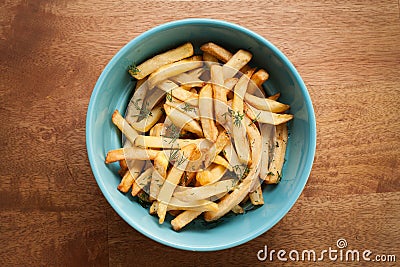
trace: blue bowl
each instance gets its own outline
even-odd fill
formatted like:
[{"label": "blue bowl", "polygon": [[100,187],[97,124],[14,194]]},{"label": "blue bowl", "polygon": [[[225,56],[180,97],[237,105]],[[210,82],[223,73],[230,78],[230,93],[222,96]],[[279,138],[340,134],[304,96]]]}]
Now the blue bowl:
[{"label": "blue bowl", "polygon": [[[306,183],[312,167],[316,144],[316,126],[314,113],[311,101],[305,85],[295,68],[282,52],[261,36],[240,26],[223,21],[206,19],[187,19],[164,24],[147,31],[131,41],[116,54],[105,68],[97,81],[89,103],[86,125],[86,138],[88,155],[93,173],[102,192],[115,211],[129,224],[139,232],[156,241],[175,248],[197,251],[211,251],[225,249],[242,244],[264,233],[274,226],[292,207],[300,195]],[[232,51],[242,48],[253,53],[252,65],[266,69],[271,77],[263,86],[269,95],[281,91],[281,101],[291,106],[290,113],[294,114],[294,118],[289,125],[290,134],[287,149],[286,160],[283,170],[283,179],[278,186],[268,186],[264,192],[265,204],[257,209],[247,212],[243,215],[229,215],[214,223],[208,223],[198,219],[187,226],[180,232],[173,231],[168,221],[160,226],[156,217],[149,215],[148,210],[139,205],[129,194],[125,195],[118,191],[117,187],[121,179],[117,173],[119,166],[115,164],[108,165],[104,163],[105,155],[109,150],[121,147],[121,135],[111,121],[111,115],[115,109],[124,111],[131,95],[134,83],[127,72],[127,67],[134,62],[139,63],[158,53],[175,47],[189,40],[197,47],[204,43],[212,41]]]}]

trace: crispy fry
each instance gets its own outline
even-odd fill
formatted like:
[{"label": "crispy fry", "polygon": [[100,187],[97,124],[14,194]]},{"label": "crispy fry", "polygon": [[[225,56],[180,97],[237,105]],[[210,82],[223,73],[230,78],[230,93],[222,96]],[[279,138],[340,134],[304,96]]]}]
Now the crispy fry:
[{"label": "crispy fry", "polygon": [[222,61],[222,62],[226,62],[230,59],[232,58],[233,54],[227,50],[220,46],[215,44],[216,43],[208,42],[210,43],[203,44],[200,48],[202,51],[207,53]]},{"label": "crispy fry", "polygon": [[251,162],[250,153],[250,149],[246,132],[245,124],[244,126],[243,122],[244,115],[243,108],[244,104],[243,103],[243,97],[246,91],[249,80],[246,75],[242,75],[236,85],[234,89],[234,97],[232,103],[232,134],[238,157],[241,163],[247,165]]},{"label": "crispy fry", "polygon": [[286,150],[286,146],[288,138],[288,133],[287,124],[285,123],[276,126],[276,132],[274,140],[275,145],[274,148],[274,152],[273,157],[271,161],[268,174],[266,178],[265,177],[265,182],[269,184],[275,184],[280,182],[282,175],[282,171]]},{"label": "crispy fry", "polygon": [[252,204],[255,205],[263,205],[264,203],[264,201],[262,193],[262,188],[259,182],[258,181],[258,185],[255,190],[256,191],[254,191],[250,193],[249,194],[250,199]]},{"label": "crispy fry", "polygon": [[199,69],[195,69],[189,73],[190,72],[185,72],[172,77],[169,79],[179,84],[182,86],[196,87],[200,87],[204,86],[205,82],[205,81],[199,79],[199,73],[201,74],[203,70],[203,68],[197,68]]},{"label": "crispy fry", "polygon": [[257,89],[263,90],[262,89],[262,84],[269,78],[269,74],[263,69],[259,69],[258,71],[254,73],[251,77],[251,81],[247,90],[248,94],[252,94],[256,93]]},{"label": "crispy fry", "polygon": [[244,213],[244,209],[239,205],[237,205],[235,206],[230,210],[236,214],[242,214]]},{"label": "crispy fry", "polygon": [[113,114],[112,115],[112,121],[120,130],[126,137],[132,144],[138,135],[138,132],[130,126],[130,125],[121,115],[118,110],[115,110]]},{"label": "crispy fry", "polygon": [[162,152],[159,152],[154,160],[154,171],[153,171],[151,180],[150,185],[149,194],[150,200],[154,200],[157,199],[160,190],[166,178],[167,174],[167,170],[169,163],[169,162],[164,152],[160,151]]},{"label": "crispy fry", "polygon": [[118,161],[124,159],[129,160],[127,159],[144,160],[154,160],[154,159],[159,151],[150,149],[146,149],[134,147],[129,147],[131,148],[123,148],[112,150],[110,150],[107,154],[105,161],[106,164]]},{"label": "crispy fry", "polygon": [[152,177],[153,169],[154,168],[149,168],[143,172],[140,176],[135,179],[135,181],[132,186],[131,194],[132,196],[136,196],[140,191],[144,189],[144,187],[148,185],[148,183],[150,183]]},{"label": "crispy fry", "polygon": [[203,211],[194,211],[186,210],[178,215],[178,216],[171,221],[171,224],[174,230],[177,231],[181,230],[181,229],[199,216],[202,212]]},{"label": "crispy fry", "polygon": [[183,113],[176,109],[174,109],[167,105],[164,105],[164,109],[167,115],[171,122],[177,126],[178,128],[183,129],[196,134],[200,137],[204,136],[203,135],[202,129],[200,125],[190,117],[184,113]]},{"label": "crispy fry", "polygon": [[163,81],[169,78],[185,72],[191,70],[201,67],[202,67],[203,62],[201,61],[201,57],[195,56],[192,57],[187,59],[183,59],[179,61],[169,64],[163,66],[159,68],[155,71],[151,73],[148,79],[149,87],[150,88],[154,87],[156,85],[162,81]]},{"label": "crispy fry", "polygon": [[149,134],[151,136],[161,136],[162,130],[164,126],[164,124],[162,123],[158,123],[156,124],[150,129]]},{"label": "crispy fry", "polygon": [[132,127],[133,128],[137,131],[140,132],[146,132],[155,124],[156,124],[163,114],[161,105],[160,105],[156,107],[146,114],[146,117],[141,120],[142,121],[136,122],[127,120]]},{"label": "crispy fry", "polygon": [[274,134],[273,132],[275,131],[275,126],[268,124],[260,124],[260,129],[262,140],[262,153],[260,171],[260,177],[263,181],[267,177],[269,170],[269,165],[271,150],[272,138]]},{"label": "crispy fry", "polygon": [[268,97],[268,99],[277,101],[279,99],[280,95],[279,91],[278,93],[277,93],[273,95]]},{"label": "crispy fry", "polygon": [[196,176],[196,180],[198,181],[200,185],[205,185],[214,183],[220,180],[226,172],[227,169],[224,167],[220,165],[210,165],[207,169],[202,172],[198,172]]},{"label": "crispy fry", "polygon": [[173,99],[173,101],[166,101],[166,104],[172,107],[177,109],[181,112],[184,113],[190,117],[195,120],[200,120],[200,113],[198,107],[191,105],[186,102],[181,102],[183,101]]},{"label": "crispy fry", "polygon": [[235,74],[251,60],[252,56],[253,55],[249,52],[244,50],[238,50],[225,64],[223,67],[223,75],[224,79],[232,78]]},{"label": "crispy fry", "polygon": [[291,107],[290,106],[267,98],[260,98],[255,96],[248,93],[246,93],[244,97],[245,101],[251,105],[252,106],[260,110],[268,111],[276,113],[280,113],[285,111],[289,109]]},{"label": "crispy fry", "polygon": [[210,84],[206,84],[200,91],[199,98],[199,108],[201,125],[203,129],[204,137],[214,142],[216,141],[218,134],[218,130],[215,124],[213,110],[214,112],[213,105],[213,97],[212,99],[213,91],[212,87]]},{"label": "crispy fry", "polygon": [[139,118],[140,112],[143,108],[143,104],[148,91],[148,85],[146,81],[148,79],[145,79],[137,81],[134,94],[129,103],[127,109],[125,116],[125,119],[128,121],[137,122]]},{"label": "crispy fry", "polygon": [[254,121],[256,121],[260,123],[265,123],[274,125],[278,125],[286,122],[291,120],[294,116],[291,114],[279,114],[257,109],[247,104],[246,106],[245,104],[245,111],[246,115]]},{"label": "crispy fry", "polygon": [[152,73],[164,65],[172,63],[183,59],[192,56],[194,52],[193,47],[191,43],[185,43],[185,44],[176,48],[155,56],[152,58],[142,63],[134,70],[129,72],[133,77],[139,80],[143,78]]},{"label": "crispy fry", "polygon": [[118,190],[119,190],[124,193],[128,192],[135,180],[140,174],[141,171],[144,165],[144,161],[140,161],[138,160],[129,165],[130,168],[131,169],[126,172],[118,186]]},{"label": "crispy fry", "polygon": [[226,116],[222,115],[227,113],[228,112],[227,101],[227,89],[223,86],[224,84],[224,79],[222,69],[222,67],[218,65],[213,65],[210,70],[212,86],[213,87],[214,109],[215,117],[216,119],[220,124],[224,124],[226,121]]},{"label": "crispy fry", "polygon": [[158,204],[157,213],[159,217],[159,222],[161,225],[164,221],[168,205],[172,196],[174,190],[176,186],[179,182],[184,172],[184,170],[190,161],[196,159],[200,156],[200,152],[196,145],[192,144],[182,148],[181,157],[187,158],[183,162],[180,168],[175,167],[175,165],[172,166],[171,170],[168,175],[166,181],[163,185],[158,195]]}]

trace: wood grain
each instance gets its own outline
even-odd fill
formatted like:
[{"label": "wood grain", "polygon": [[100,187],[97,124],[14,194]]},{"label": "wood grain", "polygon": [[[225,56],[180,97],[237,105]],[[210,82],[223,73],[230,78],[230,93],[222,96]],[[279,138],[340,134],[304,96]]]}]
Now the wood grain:
[{"label": "wood grain", "polygon": [[[326,249],[340,238],[346,238],[350,248],[369,249],[374,252],[400,255],[400,133],[399,109],[400,93],[400,12],[398,0],[373,1],[255,0],[250,2],[241,0],[215,1],[192,0],[162,1],[99,1],[89,0],[15,1],[2,1],[0,12],[0,146],[2,150],[0,164],[0,266],[80,266],[169,265],[282,265],[281,261],[259,262],[255,254],[266,245],[274,249]],[[317,149],[314,166],[308,183],[300,199],[284,219],[265,234],[239,247],[216,252],[200,253],[181,251],[161,245],[141,235],[125,223],[112,209],[101,194],[92,175],[86,154],[85,135],[85,115],[93,87],[102,70],[115,53],[130,40],[145,31],[164,22],[191,17],[215,18],[237,23],[262,35],[284,52],[296,67],[306,83],[314,105],[317,121]],[[326,260],[323,266],[335,264]],[[297,263],[310,267],[310,262]],[[359,264],[345,263],[350,266]]]}]

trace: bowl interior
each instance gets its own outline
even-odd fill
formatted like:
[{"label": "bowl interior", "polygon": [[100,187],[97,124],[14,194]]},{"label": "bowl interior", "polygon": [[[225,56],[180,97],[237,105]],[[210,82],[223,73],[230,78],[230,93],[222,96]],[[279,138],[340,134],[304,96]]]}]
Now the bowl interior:
[{"label": "bowl interior", "polygon": [[[104,195],[115,210],[126,222],[145,235],[163,244],[182,249],[207,251],[227,248],[241,244],[265,232],[278,222],[291,208],[303,189],[310,173],[315,150],[315,120],[311,101],[303,82],[292,65],[281,52],[268,42],[256,34],[236,25],[221,21],[197,19],[191,19],[162,25],[147,32],[133,40],[117,53],[105,69],[97,82],[90,101],[87,117],[87,146],[90,163],[95,177]],[[162,225],[158,225],[158,218],[148,215],[148,210],[139,205],[129,194],[124,195],[116,189],[121,179],[117,173],[119,164],[106,165],[104,161],[107,151],[121,147],[121,135],[111,121],[111,115],[116,108],[123,113],[131,96],[134,84],[127,72],[128,66],[134,62],[139,63],[156,54],[177,46],[189,40],[196,47],[210,41],[217,43],[233,51],[243,48],[253,53],[252,65],[266,69],[271,77],[264,85],[264,89],[270,94],[281,91],[281,101],[290,105],[294,120],[288,124],[290,133],[287,149],[286,160],[283,171],[283,179],[278,186],[268,186],[264,193],[265,204],[257,209],[250,211],[243,215],[230,215],[214,223],[205,223],[202,219],[198,219],[179,232],[173,232],[168,220]]]}]

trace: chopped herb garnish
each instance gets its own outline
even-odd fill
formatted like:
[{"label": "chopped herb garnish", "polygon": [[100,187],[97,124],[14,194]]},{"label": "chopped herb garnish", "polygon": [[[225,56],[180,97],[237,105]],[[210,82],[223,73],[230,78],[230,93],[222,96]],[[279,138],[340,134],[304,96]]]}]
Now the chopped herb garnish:
[{"label": "chopped herb garnish", "polygon": [[128,67],[128,72],[131,73],[129,74],[133,76],[138,74],[140,71],[137,67],[135,63],[134,63]]},{"label": "chopped herb garnish", "polygon": [[240,114],[239,110],[238,112],[234,113],[236,112],[233,112],[233,120],[234,118],[233,124],[238,127],[242,126],[241,125],[241,121],[242,121],[244,117],[244,113],[242,114]]},{"label": "chopped herb garnish", "polygon": [[172,102],[172,96],[173,98],[172,94],[172,90],[168,92],[167,91],[166,97],[167,101]]},{"label": "chopped herb garnish", "polygon": [[141,108],[139,105],[139,101],[143,100],[141,99],[136,99],[136,100],[132,102],[137,111],[138,110],[139,110],[139,114],[134,116],[134,117],[138,117],[138,121],[140,121],[149,116],[152,116],[152,112],[147,108],[149,105],[149,103],[147,102],[143,103],[143,105]]},{"label": "chopped herb garnish", "polygon": [[260,111],[259,113],[252,121],[251,119],[251,123],[247,126],[251,126],[252,124],[256,125],[255,124],[258,120],[259,117],[261,113]]},{"label": "chopped herb garnish", "polygon": [[182,109],[187,112],[193,111],[196,109],[187,103],[184,103],[184,107]]}]

